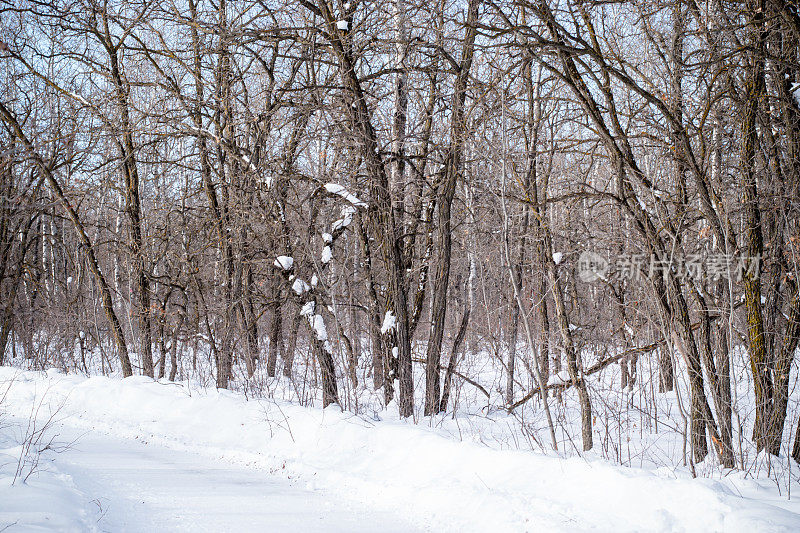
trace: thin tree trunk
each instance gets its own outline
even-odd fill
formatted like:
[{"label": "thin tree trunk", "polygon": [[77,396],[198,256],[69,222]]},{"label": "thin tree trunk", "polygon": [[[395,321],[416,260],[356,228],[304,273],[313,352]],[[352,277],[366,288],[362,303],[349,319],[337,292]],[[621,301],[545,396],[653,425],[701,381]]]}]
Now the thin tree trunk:
[{"label": "thin tree trunk", "polygon": [[469,0],[466,31],[462,47],[461,60],[455,82],[452,109],[451,132],[452,138],[444,170],[444,179],[438,194],[437,206],[438,212],[438,253],[436,269],[433,279],[431,330],[426,352],[426,393],[424,414],[428,416],[434,414],[439,407],[440,381],[439,372],[443,334],[445,326],[451,259],[452,238],[451,233],[451,208],[459,175],[463,172],[463,152],[466,135],[466,125],[464,119],[464,108],[469,77],[472,65],[480,0]]},{"label": "thin tree trunk", "polygon": [[283,327],[282,318],[282,309],[279,301],[276,301],[272,306],[271,319],[269,352],[267,362],[267,375],[275,378],[277,361],[279,357],[283,352],[283,340],[282,331]]},{"label": "thin tree trunk", "polygon": [[3,119],[15,132],[29,153],[35,164],[44,175],[50,187],[73,225],[82,246],[99,291],[101,295],[101,300],[117,349],[124,378],[132,375],[132,369],[122,328],[118,318],[114,310],[112,294],[106,279],[101,270],[93,246],[75,209],[66,197],[60,185],[53,174],[51,167],[47,165],[24,134],[16,118],[4,105],[0,102],[0,113]]},{"label": "thin tree trunk", "polygon": [[[555,312],[559,325],[564,351],[566,356],[567,370],[573,385],[577,387],[581,411],[581,421],[583,450],[588,451],[593,447],[592,430],[592,409],[585,381],[579,372],[578,358],[570,330],[563,299],[563,291],[556,273],[556,266],[551,256],[547,264],[547,272],[555,308]],[[549,234],[549,229],[545,226],[545,232]],[[546,236],[546,240],[549,244],[550,239]],[[552,250],[552,244],[548,247]]]},{"label": "thin tree trunk", "polygon": [[292,320],[289,329],[289,334],[286,351],[284,352],[282,372],[285,377],[292,378],[293,362],[295,357],[297,341],[297,337],[301,319],[299,312],[294,312],[292,315]]},{"label": "thin tree trunk", "polygon": [[772,454],[779,455],[785,421],[787,414],[789,395],[789,385],[792,361],[800,338],[800,293],[795,282],[790,282],[792,295],[790,303],[790,310],[785,337],[775,364],[775,381],[773,405],[766,437],[767,441],[767,451]]},{"label": "thin tree trunk", "polygon": [[368,323],[372,347],[372,358],[373,386],[375,390],[384,386],[384,400],[387,405],[393,399],[393,388],[392,379],[387,372],[386,349],[383,344],[381,333],[382,318],[381,313],[381,305],[377,294],[371,247],[363,219],[358,213],[355,221],[364,262],[365,280],[365,288],[367,293],[369,318]]},{"label": "thin tree trunk", "polygon": [[133,138],[133,127],[129,114],[129,89],[122,79],[118,55],[118,47],[113,44],[106,18],[105,23],[105,44],[110,58],[111,74],[115,87],[117,103],[119,109],[122,133],[121,152],[123,173],[125,185],[125,202],[130,224],[132,262],[134,271],[136,294],[138,304],[136,313],[140,337],[139,350],[143,373],[150,377],[154,377],[152,345],[150,302],[151,298],[149,280],[146,272],[142,229],[139,175]]},{"label": "thin tree trunk", "polygon": [[519,320],[519,309],[516,304],[512,302],[510,322],[510,332],[508,338],[508,354],[506,366],[506,381],[505,400],[506,404],[510,406],[514,400],[514,383],[515,375],[516,347],[518,338]]},{"label": "thin tree trunk", "polygon": [[[529,349],[534,350],[533,336],[523,300],[520,280],[516,276],[516,272],[512,265],[512,258],[507,236],[509,229],[509,219],[505,193],[506,183],[506,165],[507,147],[505,121],[505,105],[503,105],[503,157],[501,162],[502,168],[501,177],[502,181],[501,188],[501,202],[503,218],[503,227],[504,235],[502,240],[504,244],[504,251],[508,273],[514,294],[515,300],[523,320]],[[533,367],[547,421],[553,449],[557,450],[558,446],[555,434],[555,430],[546,394],[546,384],[538,364],[534,364]]]},{"label": "thin tree trunk", "polygon": [[724,415],[729,407],[725,405],[730,402],[730,398],[725,398],[724,386],[721,373],[717,369],[715,360],[712,353],[711,330],[712,324],[705,299],[699,292],[693,290],[698,305],[700,317],[699,337],[698,342],[700,354],[710,381],[712,397],[720,422],[720,438],[714,443],[725,467],[732,469],[735,465],[733,450],[731,426],[723,421]]},{"label": "thin tree trunk", "polygon": [[458,330],[455,338],[445,374],[442,393],[439,408],[439,412],[445,412],[447,408],[452,384],[452,380],[458,361],[461,347],[467,332],[470,315],[470,308],[468,302],[465,302],[464,309]]}]

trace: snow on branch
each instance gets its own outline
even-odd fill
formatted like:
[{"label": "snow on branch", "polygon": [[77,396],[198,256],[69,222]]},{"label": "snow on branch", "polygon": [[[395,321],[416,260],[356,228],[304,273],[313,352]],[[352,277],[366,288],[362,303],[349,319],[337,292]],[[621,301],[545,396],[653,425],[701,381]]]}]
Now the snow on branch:
[{"label": "snow on branch", "polygon": [[281,269],[285,271],[289,271],[293,268],[294,260],[292,256],[287,256],[281,255],[283,256],[278,256],[274,262],[274,266]]},{"label": "snow on branch", "polygon": [[332,250],[330,246],[327,245],[323,247],[323,249],[321,259],[321,263],[325,264],[329,263],[332,258]]},{"label": "snow on branch", "polygon": [[381,334],[386,334],[386,333],[394,330],[396,326],[396,318],[391,310],[387,310],[381,327]]},{"label": "snow on branch", "polygon": [[347,206],[342,208],[342,218],[335,221],[332,225],[332,232],[338,232],[342,231],[352,223],[353,216],[355,213],[355,208],[351,206]]},{"label": "snow on branch", "polygon": [[298,295],[301,295],[310,290],[311,288],[305,281],[299,278],[296,278],[292,286],[292,290]]},{"label": "snow on branch", "polygon": [[[352,222],[358,208],[368,208],[367,204],[342,186],[334,183],[328,183],[322,186],[319,190],[340,198],[347,203],[341,207],[341,218],[333,222],[329,231],[320,234],[324,243],[317,272],[312,275],[310,284],[296,275],[297,271],[295,267],[293,257],[289,255],[278,256],[274,262],[275,267],[281,270],[282,275],[290,285],[292,291],[301,305],[300,315],[305,317],[316,338],[321,344],[321,349],[325,352],[322,357],[329,358],[332,351],[324,318],[322,314],[317,311],[319,299],[324,292],[324,284],[320,284],[322,274],[332,260],[335,242]],[[394,316],[388,313],[383,327],[390,329],[394,329]]]},{"label": "snow on branch", "polygon": [[325,190],[331,194],[337,195],[348,201],[350,203],[355,207],[359,207],[366,208],[368,204],[357,197],[349,192],[346,188],[338,184],[332,183],[328,183],[324,185]]}]

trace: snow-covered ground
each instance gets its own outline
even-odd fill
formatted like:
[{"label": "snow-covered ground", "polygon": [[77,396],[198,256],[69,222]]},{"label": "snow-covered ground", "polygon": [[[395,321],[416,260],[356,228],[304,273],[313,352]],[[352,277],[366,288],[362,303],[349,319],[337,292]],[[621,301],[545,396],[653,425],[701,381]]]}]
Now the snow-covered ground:
[{"label": "snow-covered ground", "polygon": [[19,443],[19,429],[6,421],[0,431],[0,531],[89,531],[96,530],[91,501],[75,485],[72,479],[54,466],[46,463],[46,457],[41,457],[42,463],[39,469],[31,473],[30,469],[17,470],[21,460],[27,456]]},{"label": "snow-covered ground", "polygon": [[[476,431],[481,417],[415,424],[396,419],[391,408],[378,414],[357,416],[332,406],[324,410],[273,399],[247,399],[241,394],[188,384],[157,382],[144,378],[83,377],[0,368],[0,392],[7,389],[2,406],[6,419],[17,425],[3,431],[9,464],[3,467],[0,489],[0,522],[56,525],[53,530],[172,530],[176,529],[239,530],[232,523],[260,530],[353,530],[540,531],[800,531],[800,505],[768,478],[751,479],[746,473],[730,472],[721,477],[692,479],[687,469],[621,467],[592,454],[582,458],[545,454],[521,446],[517,450],[492,439],[491,428],[506,422],[484,418],[485,431]],[[12,486],[7,474],[16,468],[14,435],[37,405],[40,421],[57,411],[59,441],[75,441],[65,452],[44,454],[44,468]],[[453,428],[459,422],[465,428],[460,438]]]},{"label": "snow-covered ground", "polygon": [[[368,532],[377,527],[390,532],[413,531],[413,527],[394,514],[374,511],[367,505],[353,504],[329,491],[315,490],[286,478],[221,460],[132,439],[124,439],[56,423],[50,431],[57,441],[73,443],[59,453],[45,453],[38,470],[25,484],[3,485],[0,524],[11,524],[9,531],[29,530],[135,532],[174,531],[251,531]],[[24,432],[24,425],[13,424],[0,431],[0,440],[14,443]],[[19,457],[17,447],[6,451],[14,465]]]}]

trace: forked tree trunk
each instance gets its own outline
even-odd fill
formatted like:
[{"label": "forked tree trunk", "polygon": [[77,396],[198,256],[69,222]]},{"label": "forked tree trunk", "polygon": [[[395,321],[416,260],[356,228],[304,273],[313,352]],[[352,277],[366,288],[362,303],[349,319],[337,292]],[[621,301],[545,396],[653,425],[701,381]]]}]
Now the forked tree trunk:
[{"label": "forked tree trunk", "polygon": [[118,57],[118,48],[112,41],[111,35],[107,31],[105,44],[110,58],[110,71],[115,88],[122,137],[120,142],[123,174],[125,186],[125,206],[130,221],[131,249],[137,301],[136,313],[140,337],[139,350],[143,373],[150,377],[154,377],[152,349],[151,317],[150,309],[151,301],[150,285],[145,266],[143,235],[143,224],[141,218],[140,182],[135,148],[133,140],[133,127],[129,113],[129,89],[123,80]]},{"label": "forked tree trunk", "polygon": [[[577,388],[581,412],[581,429],[583,450],[588,451],[593,447],[592,430],[592,409],[585,380],[579,370],[578,355],[575,349],[563,299],[563,291],[556,270],[556,266],[551,256],[547,264],[547,272],[554,304],[556,317],[558,321],[568,372],[573,386]],[[546,236],[546,242],[551,240]],[[545,232],[549,231],[545,225]]]}]

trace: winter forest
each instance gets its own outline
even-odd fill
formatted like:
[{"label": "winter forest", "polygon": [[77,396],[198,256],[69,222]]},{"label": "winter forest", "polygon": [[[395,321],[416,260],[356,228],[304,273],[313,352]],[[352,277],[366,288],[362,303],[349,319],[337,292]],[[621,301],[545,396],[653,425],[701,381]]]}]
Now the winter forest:
[{"label": "winter forest", "polygon": [[[796,0],[67,0],[1,0],[0,18],[0,529],[79,531],[376,531],[797,531],[800,527],[800,399],[797,356],[800,325],[800,8]],[[113,471],[145,494],[132,496],[101,482]],[[218,499],[193,494],[204,484]]]}]

